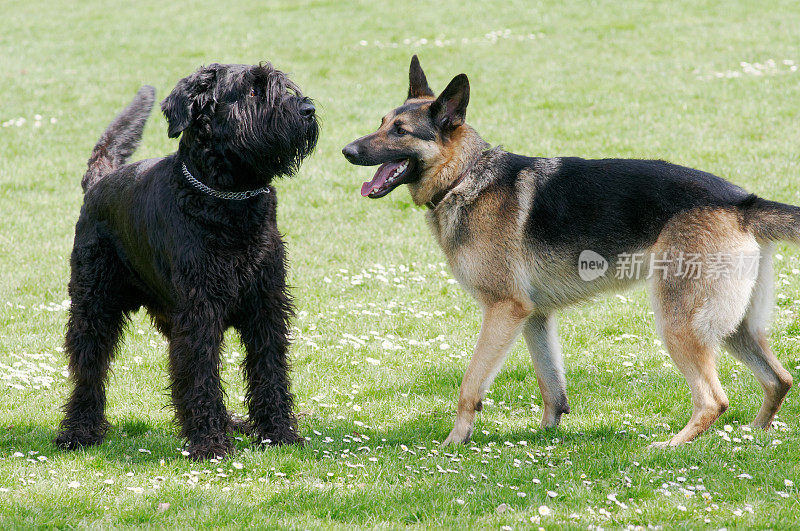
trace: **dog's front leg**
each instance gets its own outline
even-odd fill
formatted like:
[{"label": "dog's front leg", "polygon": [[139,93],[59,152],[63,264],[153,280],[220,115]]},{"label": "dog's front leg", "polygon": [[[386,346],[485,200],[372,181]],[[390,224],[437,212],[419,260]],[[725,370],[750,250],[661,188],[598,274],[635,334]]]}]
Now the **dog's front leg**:
[{"label": "dog's front leg", "polygon": [[126,274],[112,247],[99,240],[95,234],[78,231],[75,242],[88,240],[91,244],[83,246],[76,243],[71,260],[72,269],[69,292],[72,301],[65,342],[66,350],[69,356],[69,367],[74,386],[71,396],[64,409],[66,414],[56,441],[59,446],[70,449],[101,443],[109,425],[105,417],[107,373],[119,339],[125,324],[127,312],[136,307],[131,297],[123,288]]},{"label": "dog's front leg", "polygon": [[289,343],[288,321],[292,314],[292,304],[282,280],[272,279],[272,283],[265,280],[257,294],[247,298],[241,324],[237,326],[246,349],[246,355],[243,370],[247,385],[246,398],[250,424],[257,442],[276,445],[301,443],[305,440],[299,435],[296,418],[293,411],[293,396],[290,391],[288,351]]},{"label": "dog's front leg", "polygon": [[464,443],[468,442],[471,436],[476,412],[481,410],[482,406],[481,400],[499,371],[513,343],[518,336],[530,312],[525,306],[514,300],[506,300],[486,305],[481,329],[475,350],[460,387],[457,418],[453,429],[443,444]]},{"label": "dog's front leg", "polygon": [[534,365],[535,373],[543,399],[544,410],[541,423],[542,427],[553,427],[559,424],[562,414],[568,414],[570,410],[567,398],[565,376],[562,355],[558,339],[556,322],[553,315],[534,314],[526,322],[523,331],[523,335]]},{"label": "dog's front leg", "polygon": [[219,356],[223,333],[222,320],[218,310],[206,305],[191,305],[191,307],[176,313],[172,323],[169,353],[170,357],[171,389],[177,419],[182,429],[182,435],[188,438],[190,457],[197,460],[227,455],[232,452],[233,447],[226,434],[229,419],[224,403],[221,385]]}]

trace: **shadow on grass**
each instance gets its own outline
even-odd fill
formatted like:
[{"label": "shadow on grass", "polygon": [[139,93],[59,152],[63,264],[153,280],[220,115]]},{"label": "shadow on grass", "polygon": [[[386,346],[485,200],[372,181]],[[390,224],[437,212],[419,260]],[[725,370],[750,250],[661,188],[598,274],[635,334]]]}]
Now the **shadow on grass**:
[{"label": "shadow on grass", "polygon": [[63,450],[54,444],[58,431],[57,426],[44,426],[29,422],[21,422],[0,428],[0,453],[9,454],[20,452],[29,458],[36,459],[38,455],[53,456],[57,455],[66,456],[99,457],[103,461],[118,461],[126,463],[157,463],[162,459],[181,457],[178,449],[184,445],[178,436],[177,429],[170,425],[157,425],[143,420],[129,419],[112,425],[103,442],[99,445],[83,448],[73,452]]},{"label": "shadow on grass", "polygon": [[[102,444],[71,452],[65,451],[53,444],[58,431],[56,426],[45,426],[28,422],[18,423],[0,428],[0,454],[7,455],[20,452],[31,458],[41,455],[52,456],[57,455],[94,456],[104,461],[119,461],[127,463],[157,463],[162,459],[181,459],[180,450],[185,443],[172,424],[157,424],[135,419],[128,419],[112,426]],[[300,432],[310,439],[304,447],[273,447],[269,451],[296,453],[298,457],[304,454],[310,458],[317,458],[314,449],[330,447],[323,442],[327,436],[333,439],[332,447],[350,446],[343,439],[367,435],[371,444],[390,448],[416,444],[435,448],[433,441],[443,441],[452,427],[453,415],[449,412],[432,412],[398,423],[383,430],[356,426],[351,420],[339,420],[326,417],[304,417],[300,423]],[[476,423],[476,433],[472,439],[481,445],[493,444],[501,446],[507,443],[517,444],[523,440],[532,448],[560,443],[588,446],[610,442],[626,445],[636,442],[637,434],[617,432],[619,426],[605,426],[588,430],[575,431],[559,427],[545,430],[538,428],[518,429],[509,431],[494,427],[492,423],[482,421],[480,416]],[[252,448],[255,452],[262,448],[240,433],[233,433],[237,449]],[[320,431],[322,435],[316,436],[312,430]]]},{"label": "shadow on grass", "polygon": [[[455,414],[448,412],[434,412],[421,415],[383,430],[358,428],[351,421],[316,418],[308,418],[301,426],[301,431],[306,432],[312,428],[322,432],[321,436],[312,438],[312,443],[327,436],[336,439],[351,436],[367,435],[370,439],[370,444],[378,444],[385,447],[400,447],[400,445],[418,445],[435,448],[439,442],[444,441],[452,428]],[[607,425],[589,429],[577,430],[560,427],[544,429],[538,426],[538,419],[531,419],[531,424],[529,428],[511,430],[495,427],[495,423],[483,421],[479,416],[475,424],[475,431],[471,441],[482,446],[492,444],[496,446],[504,446],[510,443],[516,446],[523,440],[529,447],[546,446],[556,444],[585,445],[612,443],[622,445],[637,444],[641,441],[637,433],[623,432],[618,425]],[[466,446],[448,446],[452,450]],[[320,428],[323,424],[329,428],[324,429]]]}]

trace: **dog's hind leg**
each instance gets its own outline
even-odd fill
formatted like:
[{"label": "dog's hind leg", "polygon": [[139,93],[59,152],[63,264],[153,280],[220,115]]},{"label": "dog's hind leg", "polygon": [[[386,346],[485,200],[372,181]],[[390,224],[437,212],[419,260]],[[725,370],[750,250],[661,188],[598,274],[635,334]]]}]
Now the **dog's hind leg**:
[{"label": "dog's hind leg", "polygon": [[275,275],[262,280],[260,289],[254,291],[246,298],[243,314],[237,326],[246,349],[243,371],[247,385],[246,398],[250,425],[257,442],[276,445],[301,443],[305,440],[299,435],[296,418],[293,411],[293,397],[290,390],[288,351],[289,341],[288,320],[292,314],[291,300],[283,282],[283,275]]},{"label": "dog's hind leg", "polygon": [[772,352],[767,342],[767,337],[765,328],[751,329],[745,321],[726,341],[726,346],[733,355],[752,370],[764,390],[764,400],[758,414],[752,422],[752,426],[768,429],[774,417],[781,405],[793,382],[792,376],[782,365]]},{"label": "dog's hind leg", "polygon": [[774,417],[792,385],[792,376],[781,364],[771,350],[767,342],[767,325],[773,304],[772,282],[773,278],[771,246],[763,246],[759,262],[758,279],[744,319],[733,334],[726,338],[725,345],[734,356],[750,368],[763,388],[765,400],[751,425],[765,429],[769,428]]},{"label": "dog's hind leg", "polygon": [[728,407],[728,399],[718,379],[715,356],[715,346],[705,344],[696,338],[690,329],[666,329],[664,333],[665,344],[674,363],[682,373],[690,386],[693,406],[692,416],[685,427],[668,441],[653,443],[651,447],[665,447],[676,446],[691,440],[708,429]]},{"label": "dog's hind leg", "polygon": [[173,315],[169,350],[172,397],[176,412],[176,418],[182,429],[182,435],[188,439],[190,458],[197,460],[225,456],[232,452],[233,447],[226,434],[230,421],[225,407],[220,375],[220,350],[224,331],[220,310],[205,301],[195,300],[194,303],[184,303],[182,309]]},{"label": "dog's hind leg", "polygon": [[684,428],[667,442],[652,445],[658,447],[675,446],[691,440],[706,430],[728,408],[728,399],[719,381],[716,366],[716,351],[720,343],[735,331],[745,317],[757,276],[747,264],[757,264],[759,245],[751,235],[742,231],[738,215],[726,210],[696,210],[677,216],[664,229],[653,249],[653,257],[659,259],[658,273],[653,276],[651,294],[656,323],[671,357],[691,388],[693,407],[692,417]]},{"label": "dog's hind leg", "polygon": [[461,384],[458,403],[458,410],[455,426],[443,444],[466,443],[471,437],[476,411],[480,411],[482,407],[481,401],[501,367],[530,313],[523,305],[514,300],[505,300],[485,306],[483,320],[475,350]]},{"label": "dog's hind leg", "polygon": [[543,417],[541,423],[542,427],[553,427],[559,424],[562,414],[568,414],[570,410],[567,397],[565,375],[562,356],[557,334],[557,328],[554,315],[533,314],[526,322],[523,329],[523,335],[534,365],[535,373],[542,396],[544,407]]},{"label": "dog's hind leg", "polygon": [[105,415],[106,397],[105,386],[108,369],[126,320],[126,313],[132,309],[130,295],[124,292],[124,271],[113,248],[94,236],[82,236],[80,231],[77,239],[83,239],[73,250],[71,260],[71,279],[69,285],[71,305],[65,341],[65,348],[69,357],[69,370],[74,386],[70,398],[64,407],[65,413],[56,442],[61,447],[71,449],[101,443],[108,427]]}]

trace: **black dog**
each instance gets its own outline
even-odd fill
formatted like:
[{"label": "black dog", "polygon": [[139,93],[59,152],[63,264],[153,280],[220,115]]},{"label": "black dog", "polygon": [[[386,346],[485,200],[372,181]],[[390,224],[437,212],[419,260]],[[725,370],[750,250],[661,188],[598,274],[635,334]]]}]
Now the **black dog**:
[{"label": "black dog", "polygon": [[300,443],[287,374],[288,321],[293,311],[286,285],[284,245],[276,226],[276,198],[271,179],[293,174],[315,147],[318,131],[314,106],[284,74],[266,63],[257,66],[212,64],[181,80],[161,105],[168,122],[168,135],[173,138],[182,134],[177,152],[166,157],[124,164],[136,148],[156,94],[152,87],[144,86],[130,105],[110,124],[93,151],[82,184],[86,197],[76,226],[69,290],[72,303],[65,341],[74,387],[56,443],[67,449],[101,443],[108,426],[105,416],[105,383],[109,365],[129,314],[144,306],[161,333],[168,337],[172,400],[192,459],[224,456],[233,450],[226,432],[231,425],[220,380],[220,351],[224,331],[231,325],[239,331],[247,352],[243,368],[250,428],[259,441],[273,444]]}]

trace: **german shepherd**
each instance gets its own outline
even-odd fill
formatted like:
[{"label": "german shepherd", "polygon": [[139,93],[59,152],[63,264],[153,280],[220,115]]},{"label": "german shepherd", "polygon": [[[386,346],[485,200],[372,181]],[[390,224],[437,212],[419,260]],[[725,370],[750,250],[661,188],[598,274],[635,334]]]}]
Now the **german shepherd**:
[{"label": "german shepherd", "polygon": [[[693,412],[687,425],[667,441],[653,444],[656,448],[678,446],[704,432],[728,407],[728,399],[718,379],[714,354],[720,343],[752,370],[764,390],[764,401],[752,425],[768,429],[792,384],[792,378],[768,347],[766,330],[772,305],[772,243],[780,239],[800,243],[800,207],[764,200],[712,174],[656,160],[525,157],[492,147],[464,122],[470,94],[468,76],[459,73],[436,98],[415,55],[411,60],[407,100],[384,117],[378,130],[345,146],[342,153],[353,165],[381,166],[360,191],[364,197],[380,198],[405,183],[415,204],[428,206],[427,219],[456,279],[482,305],[483,321],[475,350],[460,387],[457,418],[445,444],[468,442],[482,399],[520,332],[530,352],[544,404],[542,427],[553,427],[570,410],[566,394],[565,373],[557,335],[554,312],[604,291],[621,289],[640,279],[648,279],[657,328],[671,356],[691,387]],[[638,255],[638,266],[631,275],[618,273]]]}]

